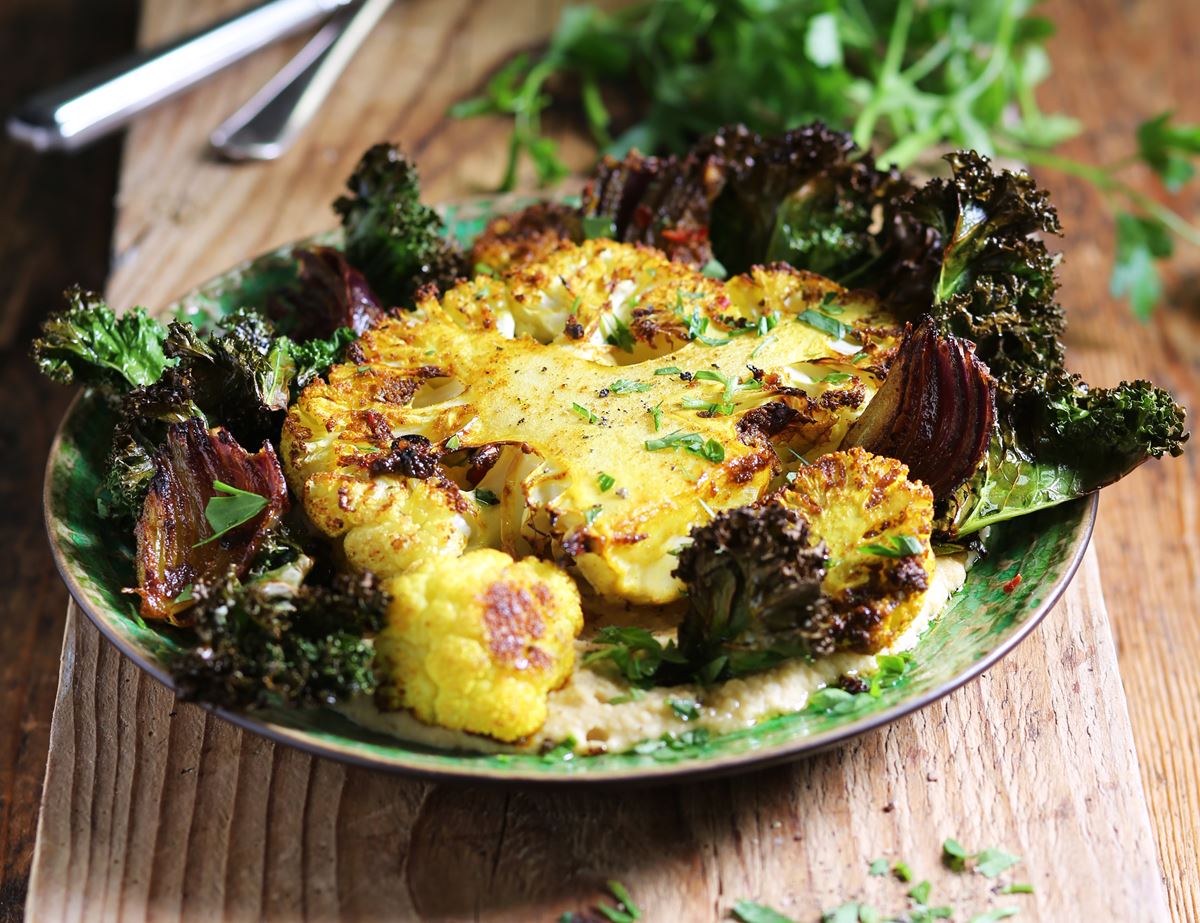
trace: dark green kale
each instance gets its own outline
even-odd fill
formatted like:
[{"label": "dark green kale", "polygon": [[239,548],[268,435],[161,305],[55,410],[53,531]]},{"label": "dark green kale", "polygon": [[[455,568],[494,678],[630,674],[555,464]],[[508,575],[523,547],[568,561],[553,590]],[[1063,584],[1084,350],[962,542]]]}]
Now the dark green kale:
[{"label": "dark green kale", "polygon": [[278,334],[272,322],[254,312],[238,311],[223,319],[218,330],[204,335],[187,322],[171,322],[166,328],[137,309],[118,318],[100,298],[74,289],[67,293],[68,308],[46,319],[42,336],[33,344],[33,354],[44,374],[61,383],[79,382],[99,389],[117,410],[117,420],[97,504],[102,515],[134,519],[139,513],[154,469],[153,454],[164,442],[168,426],[193,418],[227,426],[241,443],[252,446],[277,437],[282,414],[297,392],[339,360],[356,335],[350,328],[338,328],[328,338],[297,341]]},{"label": "dark green kale", "polygon": [[976,343],[976,355],[987,364],[996,382],[998,423],[985,464],[951,498],[938,523],[947,534],[964,536],[986,525],[1073,499],[1116,481],[1148,459],[1180,454],[1187,439],[1184,410],[1163,390],[1144,380],[1096,390],[1064,369],[1064,350],[1059,338],[1065,327],[1064,309],[1056,302],[1055,263],[1036,233],[1059,233],[1058,219],[1045,194],[1024,173],[994,172],[986,158],[972,152],[948,155],[954,177],[932,182],[911,198],[911,213],[937,233],[940,268],[932,282],[929,311],[947,330]]},{"label": "dark green kale", "polygon": [[272,556],[273,570],[254,570],[241,582],[232,574],[212,583],[197,582],[191,591],[196,602],[189,613],[196,644],[175,657],[170,667],[182,697],[228,707],[329,704],[374,691],[373,649],[368,638],[383,628],[387,599],[372,576],[337,576],[325,585],[306,581],[310,561],[296,549],[288,560],[288,545],[276,543],[263,550]]},{"label": "dark green kale", "polygon": [[709,524],[691,530],[692,543],[681,550],[675,574],[687,587],[688,610],[679,629],[679,650],[698,676],[709,682],[760,670],[794,656],[810,657],[830,653],[835,646],[838,621],[821,589],[828,557],[824,544],[810,545],[808,525],[797,513],[772,502],[758,507],[746,507],[720,512]]},{"label": "dark green kale", "polygon": [[441,219],[435,211],[420,202],[418,176],[415,166],[391,144],[378,144],[367,150],[347,183],[351,194],[337,199],[333,205],[341,220],[345,236],[345,255],[350,264],[364,274],[370,285],[388,306],[412,308],[417,289],[430,282],[446,289],[468,271],[458,246],[443,236]]},{"label": "dark green kale", "polygon": [[76,287],[65,292],[69,307],[50,316],[42,325],[42,335],[32,344],[32,354],[41,372],[60,384],[76,383],[97,388],[110,398],[156,381],[170,362],[162,349],[167,331],[139,307],[118,318],[99,296]]}]

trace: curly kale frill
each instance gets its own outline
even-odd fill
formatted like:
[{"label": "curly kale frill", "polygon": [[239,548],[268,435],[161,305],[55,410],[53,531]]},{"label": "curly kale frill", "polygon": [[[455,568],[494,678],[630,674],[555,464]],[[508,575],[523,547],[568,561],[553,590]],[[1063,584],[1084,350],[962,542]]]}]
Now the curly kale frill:
[{"label": "curly kale frill", "polygon": [[777,504],[725,510],[704,526],[691,530],[692,543],[681,551],[675,575],[686,584],[689,608],[679,630],[679,651],[699,678],[710,681],[760,670],[791,657],[824,655],[834,650],[837,620],[821,590],[828,556],[824,544],[810,545],[808,525],[796,513]]},{"label": "curly kale frill", "polygon": [[305,582],[309,562],[301,555],[271,571],[241,581],[232,572],[217,580],[195,583],[192,614],[196,645],[174,657],[171,667],[181,697],[228,707],[328,704],[374,691],[373,650],[369,638],[382,629],[387,599],[371,575],[335,577],[327,586]]},{"label": "curly kale frill", "polygon": [[388,306],[412,308],[416,291],[429,282],[445,289],[466,273],[465,261],[458,246],[442,237],[442,220],[435,211],[420,202],[418,176],[415,166],[391,144],[378,144],[367,150],[347,183],[351,195],[337,198],[333,206],[341,218],[345,236],[345,254],[350,264],[363,273],[373,289]]},{"label": "curly kale frill", "polygon": [[940,268],[930,287],[930,313],[947,329],[976,343],[976,355],[987,364],[997,385],[998,426],[985,464],[950,500],[938,523],[950,535],[965,535],[987,525],[1078,497],[1118,480],[1151,457],[1180,454],[1187,437],[1184,411],[1166,392],[1144,380],[1096,390],[1064,369],[1064,349],[1059,339],[1065,327],[1064,311],[1056,302],[1055,263],[1036,233],[1059,233],[1058,215],[1027,174],[993,170],[988,159],[972,152],[948,155],[954,177],[932,182],[911,198],[911,213],[937,232]]},{"label": "curly kale frill", "polygon": [[118,318],[98,295],[74,287],[65,292],[69,307],[52,315],[43,323],[41,336],[32,343],[32,354],[41,372],[54,381],[63,384],[77,383],[98,389],[108,397],[113,398],[156,381],[170,362],[162,349],[166,331],[139,307]]}]

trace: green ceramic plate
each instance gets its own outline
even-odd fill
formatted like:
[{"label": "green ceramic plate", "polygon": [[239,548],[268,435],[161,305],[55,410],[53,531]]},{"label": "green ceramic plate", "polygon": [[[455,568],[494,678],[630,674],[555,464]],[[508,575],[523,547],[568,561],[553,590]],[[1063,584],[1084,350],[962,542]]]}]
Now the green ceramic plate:
[{"label": "green ceramic plate", "polygon": [[[436,750],[368,732],[329,709],[231,711],[213,709],[223,717],[254,732],[335,759],[423,776],[486,781],[568,783],[649,781],[727,773],[797,758],[890,722],[941,697],[983,672],[1027,636],[1064,590],[1081,560],[1095,520],[1095,498],[1071,503],[995,528],[989,537],[989,554],[970,571],[965,585],[915,648],[913,665],[900,684],[849,715],[797,714],[774,718],[748,729],[711,738],[701,745],[636,753],[567,758],[526,755],[484,755]],[[97,515],[95,500],[113,418],[102,402],[84,393],[73,403],[51,448],[45,484],[45,508],[49,538],[58,568],[79,606],[118,648],[161,682],[171,685],[166,659],[180,642],[178,633],[141,622],[131,597],[121,590],[133,582],[132,537],[118,533]],[[257,306],[296,276],[288,247],[239,266],[184,297],[172,308],[177,315],[203,324],[241,306]],[[465,241],[478,232],[494,205],[474,203],[445,210],[449,229]],[[1003,589],[1018,572],[1024,578],[1012,593]]]}]

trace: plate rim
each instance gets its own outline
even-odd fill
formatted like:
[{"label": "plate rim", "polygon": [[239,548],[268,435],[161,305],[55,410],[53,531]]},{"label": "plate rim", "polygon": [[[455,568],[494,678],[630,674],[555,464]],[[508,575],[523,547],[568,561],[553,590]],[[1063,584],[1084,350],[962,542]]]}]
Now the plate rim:
[{"label": "plate rim", "polygon": [[[731,755],[581,773],[509,769],[463,764],[443,767],[405,760],[404,750],[396,749],[397,758],[381,759],[313,737],[310,733],[255,716],[253,710],[238,711],[200,701],[188,702],[238,727],[305,752],[344,763],[430,781],[450,781],[501,786],[585,786],[590,787],[651,785],[720,777],[773,766],[811,756],[892,723],[947,696],[986,672],[1029,636],[1059,600],[1077,574],[1097,523],[1099,491],[1070,503],[1085,504],[1063,574],[1006,639],[955,676],[917,696],[832,729]],[[55,522],[62,522],[54,513],[52,500],[55,467],[68,426],[87,394],[82,388],[73,397],[58,424],[48,450],[42,485],[43,521],[55,566],[73,601],[108,641],[142,670],[174,694],[178,692],[171,676],[112,624],[107,615],[93,609],[87,593],[70,571],[66,554],[56,535]],[[184,293],[174,304],[257,261],[303,244],[319,235],[311,235],[240,262]]]}]

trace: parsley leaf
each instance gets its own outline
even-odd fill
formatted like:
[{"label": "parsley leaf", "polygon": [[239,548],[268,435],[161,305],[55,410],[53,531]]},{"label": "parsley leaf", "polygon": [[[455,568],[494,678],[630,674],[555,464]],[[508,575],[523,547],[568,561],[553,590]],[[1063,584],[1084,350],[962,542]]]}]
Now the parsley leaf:
[{"label": "parsley leaf", "polygon": [[662,410],[662,401],[654,407],[649,409],[649,412],[653,419],[654,429],[656,432],[660,431],[663,411]]},{"label": "parsley leaf", "polygon": [[846,339],[850,329],[837,319],[819,311],[811,309],[807,309],[796,317],[798,321],[840,340]]},{"label": "parsley leaf", "polygon": [[795,923],[792,919],[765,905],[747,900],[738,900],[731,911],[734,918],[742,923]]},{"label": "parsley leaf", "polygon": [[587,423],[591,424],[595,424],[599,422],[599,417],[592,411],[578,403],[572,402],[572,408],[573,412]]},{"label": "parsley leaf", "polygon": [[724,461],[725,451],[722,445],[716,440],[711,438],[706,441],[700,434],[675,431],[667,436],[645,441],[644,446],[649,451],[681,448],[690,453],[716,464]]},{"label": "parsley leaf", "polygon": [[603,316],[601,320],[601,327],[606,343],[629,353],[634,352],[635,340],[630,329],[626,323],[614,315],[609,314]]},{"label": "parsley leaf", "polygon": [[611,475],[602,472],[598,476],[597,480],[598,486],[601,492],[606,492],[614,486],[616,480]]},{"label": "parsley leaf", "polygon": [[476,488],[474,492],[474,498],[479,505],[486,506],[492,506],[499,504],[499,497],[493,491],[483,488]]},{"label": "parsley leaf", "polygon": [[996,848],[989,847],[980,852],[977,857],[976,871],[993,879],[1022,860],[1018,857]]},{"label": "parsley leaf", "polygon": [[920,541],[916,537],[909,535],[895,535],[888,538],[887,544],[869,543],[859,546],[858,551],[866,554],[883,557],[895,558],[923,553],[923,547]]},{"label": "parsley leaf", "polygon": [[622,378],[614,381],[608,386],[608,390],[614,394],[624,394],[645,392],[651,390],[652,386],[650,383],[638,382]]},{"label": "parsley leaf", "polygon": [[697,703],[693,700],[689,699],[681,699],[672,697],[667,700],[668,704],[676,716],[685,721],[697,720],[701,717]]},{"label": "parsley leaf", "polygon": [[198,547],[207,544],[254,519],[267,507],[269,501],[265,497],[227,484],[219,480],[213,480],[213,489],[225,495],[216,494],[209,499],[205,508],[205,517],[214,531],[211,536],[192,545]]}]

